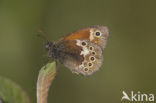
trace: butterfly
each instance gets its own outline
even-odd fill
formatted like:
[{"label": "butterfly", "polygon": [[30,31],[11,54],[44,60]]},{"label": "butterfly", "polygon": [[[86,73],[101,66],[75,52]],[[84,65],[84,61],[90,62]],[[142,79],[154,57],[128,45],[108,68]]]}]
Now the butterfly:
[{"label": "butterfly", "polygon": [[90,75],[97,71],[102,65],[103,61],[103,57],[102,53],[104,49],[106,46],[109,35],[109,31],[107,27],[105,26],[95,25],[97,26],[92,26],[85,28],[80,29],[66,35],[55,42],[47,41],[45,45],[45,47],[48,53],[48,57],[50,58],[54,58],[54,59],[62,64],[66,67],[70,69],[73,73],[80,74],[86,76]]}]

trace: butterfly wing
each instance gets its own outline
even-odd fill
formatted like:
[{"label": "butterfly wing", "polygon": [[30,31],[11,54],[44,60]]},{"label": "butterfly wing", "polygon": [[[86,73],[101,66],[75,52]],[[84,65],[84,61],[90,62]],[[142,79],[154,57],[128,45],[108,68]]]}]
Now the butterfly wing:
[{"label": "butterfly wing", "polygon": [[77,41],[76,39],[76,45],[77,45],[82,48],[82,50],[80,54],[81,55],[85,58],[84,59],[82,63],[80,63],[82,64],[78,66],[81,74],[86,75],[90,75],[97,71],[101,66],[103,62],[103,59],[102,50],[99,46],[94,43],[93,43],[88,40],[82,40],[78,39]]},{"label": "butterfly wing", "polygon": [[61,41],[55,45],[55,50],[53,50],[54,56],[55,54],[55,59],[62,63],[65,66],[70,69],[73,73],[85,75],[85,76],[93,74],[96,71],[101,67],[103,59],[102,52],[102,48],[94,43],[93,43],[88,40],[80,39],[76,39],[74,40],[65,40]]},{"label": "butterfly wing", "polygon": [[103,49],[105,48],[109,35],[109,31],[107,27],[106,26],[102,26],[96,25],[98,26],[92,26],[78,30],[67,35],[60,40],[66,40],[81,39],[85,39],[90,41],[98,45],[99,46]]}]

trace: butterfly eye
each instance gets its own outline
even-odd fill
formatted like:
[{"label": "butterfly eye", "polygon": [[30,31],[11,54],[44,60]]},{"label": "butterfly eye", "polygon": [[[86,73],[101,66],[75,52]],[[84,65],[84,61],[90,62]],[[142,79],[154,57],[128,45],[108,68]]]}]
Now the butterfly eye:
[{"label": "butterfly eye", "polygon": [[90,57],[90,60],[93,61],[96,59],[94,57]]},{"label": "butterfly eye", "polygon": [[96,32],[96,36],[100,36],[102,34],[100,32]]},{"label": "butterfly eye", "polygon": [[52,43],[51,42],[47,42],[45,45],[45,48],[48,49],[52,46]]},{"label": "butterfly eye", "polygon": [[82,45],[85,46],[86,44],[86,42],[82,42]]}]

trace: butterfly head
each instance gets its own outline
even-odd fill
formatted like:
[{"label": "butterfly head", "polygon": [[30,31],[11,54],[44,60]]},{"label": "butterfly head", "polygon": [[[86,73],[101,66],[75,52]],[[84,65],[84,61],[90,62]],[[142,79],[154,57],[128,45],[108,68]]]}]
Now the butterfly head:
[{"label": "butterfly head", "polygon": [[47,53],[48,58],[54,57],[54,52],[53,52],[55,47],[54,43],[49,41],[48,40],[45,44],[45,48],[48,54]]},{"label": "butterfly head", "polygon": [[45,48],[46,50],[50,50],[52,48],[53,44],[52,42],[48,41],[45,43]]},{"label": "butterfly head", "polygon": [[42,31],[39,31],[39,34],[36,35],[44,41],[45,49],[48,51],[52,48],[53,44],[53,42],[49,41],[45,35],[44,36]]}]

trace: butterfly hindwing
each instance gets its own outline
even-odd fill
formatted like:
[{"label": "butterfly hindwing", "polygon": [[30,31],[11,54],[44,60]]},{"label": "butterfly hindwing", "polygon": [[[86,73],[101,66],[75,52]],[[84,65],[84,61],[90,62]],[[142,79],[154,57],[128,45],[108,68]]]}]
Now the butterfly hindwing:
[{"label": "butterfly hindwing", "polygon": [[65,40],[58,43],[57,42],[55,55],[57,55],[56,59],[72,71],[73,73],[85,75],[85,76],[90,75],[96,71],[101,67],[103,59],[102,53],[102,49],[97,45],[96,44],[89,41],[90,40],[80,39],[77,39],[73,40]]},{"label": "butterfly hindwing", "polygon": [[86,75],[90,75],[96,71],[99,70],[100,66],[101,67],[103,60],[102,50],[99,46],[94,43],[93,43],[88,40],[83,40],[77,39],[76,41],[76,45],[80,46],[81,48],[82,46],[82,50],[80,54],[81,55],[85,58],[84,59],[81,65],[78,66],[80,67],[78,67],[81,74]]}]

